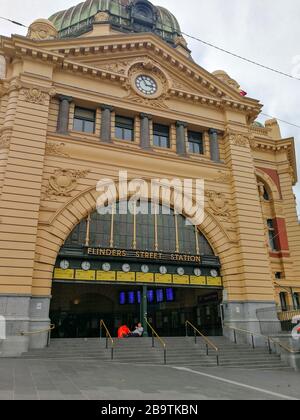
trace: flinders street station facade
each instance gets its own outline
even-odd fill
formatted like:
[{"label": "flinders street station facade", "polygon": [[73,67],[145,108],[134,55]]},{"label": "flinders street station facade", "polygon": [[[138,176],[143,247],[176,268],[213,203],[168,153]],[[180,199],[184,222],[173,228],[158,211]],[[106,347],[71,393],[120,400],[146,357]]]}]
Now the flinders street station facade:
[{"label": "flinders street station facade", "polygon": [[[208,336],[226,334],[226,325],[265,334],[280,328],[284,314],[300,310],[300,231],[293,188],[297,181],[294,138],[282,138],[277,120],[269,120],[263,125],[256,122],[263,106],[259,101],[245,96],[239,83],[222,70],[210,74],[194,61],[175,17],[167,10],[144,0],[88,0],[70,9],[32,23],[26,36],[0,37],[0,54],[3,68],[0,81],[0,315],[6,319],[6,340],[0,340],[1,355],[17,355],[31,348],[43,348],[46,344],[47,334],[33,335],[20,333],[43,330],[54,324],[52,336],[58,338],[97,337],[101,318],[114,336],[119,325],[131,325],[146,318],[161,336],[183,336],[187,319]],[[148,183],[153,179],[203,179],[205,183],[205,214],[202,223],[196,226],[186,223],[185,214],[177,214],[174,202],[169,214],[123,214],[117,210],[125,203],[119,200],[111,214],[97,211],[97,182],[102,179],[118,179],[120,171],[128,172],[128,179],[142,179]]]}]

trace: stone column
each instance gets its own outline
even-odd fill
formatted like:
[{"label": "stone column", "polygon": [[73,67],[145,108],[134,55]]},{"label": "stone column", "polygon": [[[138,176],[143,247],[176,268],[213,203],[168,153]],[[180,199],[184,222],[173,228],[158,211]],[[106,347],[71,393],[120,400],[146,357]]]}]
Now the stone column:
[{"label": "stone column", "polygon": [[182,155],[186,155],[187,152],[186,147],[186,135],[185,137],[186,131],[187,123],[179,121],[177,121],[176,124],[176,146],[177,154]]},{"label": "stone column", "polygon": [[[43,296],[50,302],[47,287],[34,286],[33,279],[35,266],[39,272],[43,271],[43,261],[36,265],[36,252],[38,237],[38,224],[41,201],[47,137],[47,130],[52,86],[50,80],[46,86],[35,87],[41,82],[40,67],[38,62],[32,70],[32,86],[26,86],[20,91],[13,90],[9,94],[8,103],[12,105],[11,112],[14,116],[14,121],[10,131],[10,145],[5,173],[2,178],[1,205],[0,262],[0,315],[6,317],[6,340],[0,340],[0,350],[1,356],[17,356],[28,350],[30,340],[29,336],[21,336],[20,331],[32,331],[46,329],[49,325],[49,315],[47,310],[32,322],[31,317],[30,303],[33,295]],[[6,123],[9,124],[10,116],[6,115]],[[32,126],[32,130],[25,129]]]},{"label": "stone column", "polygon": [[58,96],[60,102],[59,107],[58,121],[57,128],[57,132],[61,134],[67,134],[69,130],[69,122],[70,108],[70,104],[73,100],[73,98],[68,96],[62,95]]},{"label": "stone column", "polygon": [[[251,135],[245,125],[243,132],[238,124],[227,128],[225,147],[225,163],[231,174],[231,194],[232,206],[231,213],[234,217],[237,240],[232,251],[232,255],[222,263],[222,268],[224,283],[228,293],[227,300],[223,299],[225,324],[229,326],[264,334],[276,333],[281,329],[276,313],[272,268],[270,263],[269,250],[266,245],[264,222],[257,186],[255,163],[250,145]],[[225,329],[224,333],[232,337],[232,331]]]},{"label": "stone column", "polygon": [[111,113],[112,113],[114,109],[112,106],[106,105],[101,105],[101,112],[102,110],[101,119],[101,141],[104,142],[109,143],[112,141],[111,128]]},{"label": "stone column", "polygon": [[218,163],[220,162],[220,155],[218,138],[218,134],[217,130],[213,129],[210,129],[209,131],[210,143],[210,152],[211,160]]},{"label": "stone column", "polygon": [[140,145],[142,149],[151,149],[150,132],[150,121],[152,120],[152,116],[148,114],[142,113],[140,115],[141,122],[140,127]]}]

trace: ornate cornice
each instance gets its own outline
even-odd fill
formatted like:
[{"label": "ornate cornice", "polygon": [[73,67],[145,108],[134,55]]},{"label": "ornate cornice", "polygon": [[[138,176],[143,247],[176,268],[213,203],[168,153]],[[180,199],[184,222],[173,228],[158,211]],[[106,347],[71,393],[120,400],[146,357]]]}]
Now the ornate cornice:
[{"label": "ornate cornice", "polygon": [[108,54],[111,56],[128,52],[135,52],[151,55],[157,59],[164,62],[180,73],[182,77],[187,78],[195,85],[195,90],[205,88],[209,94],[205,95],[189,92],[176,86],[170,89],[170,96],[188,101],[218,108],[231,109],[246,113],[252,118],[259,113],[261,106],[258,101],[248,98],[241,98],[237,91],[219,80],[214,76],[186,58],[153,35],[134,34],[134,38],[130,35],[118,35],[84,39],[71,39],[60,41],[36,42],[16,36],[9,39],[5,38],[2,42],[2,49],[11,56],[27,56],[52,63],[64,70],[83,74],[87,76],[111,80],[123,84],[127,82],[126,71],[123,75],[124,69],[109,64],[105,70],[76,61],[76,57],[97,56],[99,59],[99,53],[104,59]]}]

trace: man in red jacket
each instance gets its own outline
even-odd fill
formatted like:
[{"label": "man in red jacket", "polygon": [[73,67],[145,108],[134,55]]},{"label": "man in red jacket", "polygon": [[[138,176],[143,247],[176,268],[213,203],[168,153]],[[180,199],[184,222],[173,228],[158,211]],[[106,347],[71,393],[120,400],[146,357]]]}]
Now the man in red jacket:
[{"label": "man in red jacket", "polygon": [[129,335],[131,331],[130,330],[128,327],[129,326],[124,325],[122,326],[118,329],[118,338],[121,338],[122,339],[128,336],[128,333]]}]

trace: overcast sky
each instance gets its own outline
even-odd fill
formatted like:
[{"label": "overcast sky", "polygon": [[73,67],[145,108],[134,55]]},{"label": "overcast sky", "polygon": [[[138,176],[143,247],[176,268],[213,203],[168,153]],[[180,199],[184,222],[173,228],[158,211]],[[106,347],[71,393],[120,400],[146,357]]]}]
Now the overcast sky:
[{"label": "overcast sky", "polygon": [[[155,4],[165,7],[175,14],[183,31],[253,60],[282,71],[291,74],[293,70],[293,60],[297,59],[300,64],[300,2],[296,0],[275,1],[270,0],[193,0],[155,0]],[[249,96],[260,100],[264,105],[264,112],[271,115],[300,125],[300,102],[299,97],[300,81],[292,80],[244,62],[192,40],[188,40],[194,58],[198,64],[210,71],[221,69],[226,71],[241,84],[242,88],[248,92]],[[72,0],[0,0],[0,15],[16,20],[28,25],[34,20],[41,17],[46,18],[57,11],[76,5],[80,1]],[[300,129],[286,125],[281,123],[282,134],[286,137],[291,136],[295,137],[298,155],[298,173],[300,179]],[[26,30],[0,20],[0,34],[8,36],[12,33],[25,34]],[[300,210],[300,182],[296,188],[298,206]],[[300,79],[300,66],[298,66],[298,76]]]}]

